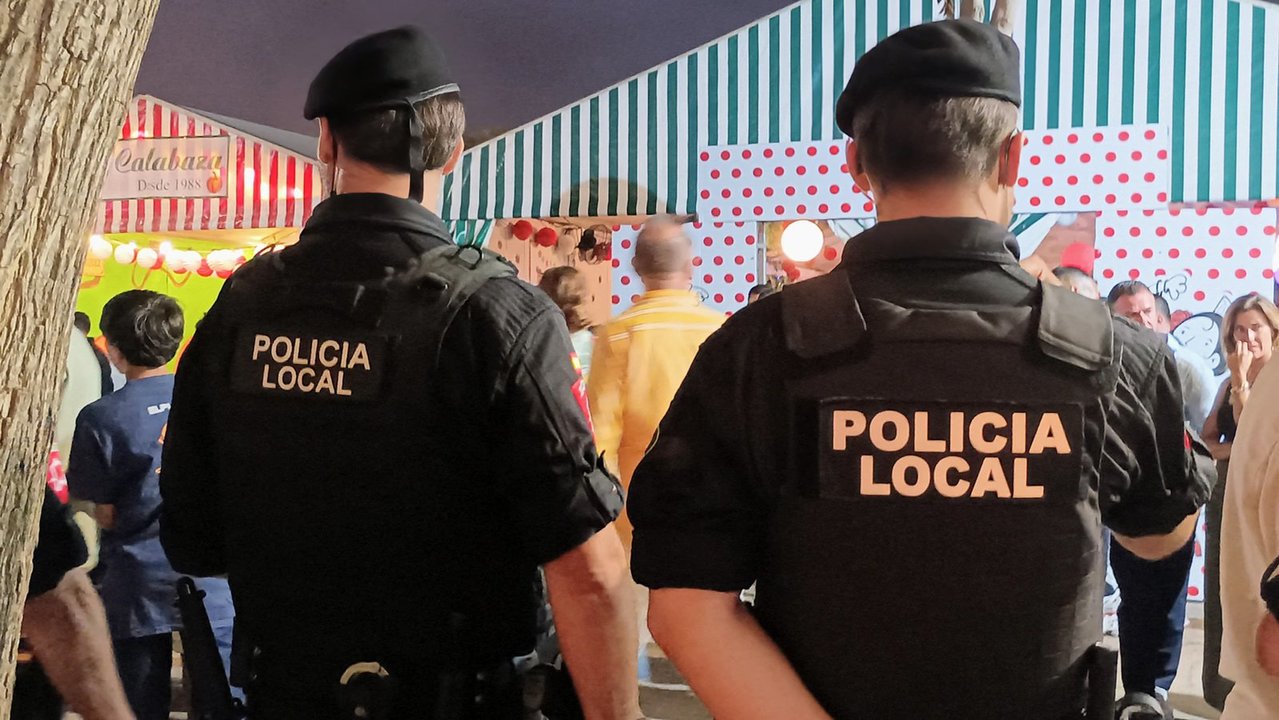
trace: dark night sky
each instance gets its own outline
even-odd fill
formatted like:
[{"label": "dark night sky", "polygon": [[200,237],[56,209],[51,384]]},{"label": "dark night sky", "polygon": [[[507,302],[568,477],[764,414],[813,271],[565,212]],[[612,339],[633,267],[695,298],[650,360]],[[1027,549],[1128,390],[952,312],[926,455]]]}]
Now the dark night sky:
[{"label": "dark night sky", "polygon": [[791,3],[786,0],[163,0],[135,89],[175,103],[310,134],[314,130],[300,115],[306,88],[314,74],[330,56],[357,36],[412,22],[426,28],[444,45],[467,102],[469,128],[507,128],[522,124],[695,47]]}]

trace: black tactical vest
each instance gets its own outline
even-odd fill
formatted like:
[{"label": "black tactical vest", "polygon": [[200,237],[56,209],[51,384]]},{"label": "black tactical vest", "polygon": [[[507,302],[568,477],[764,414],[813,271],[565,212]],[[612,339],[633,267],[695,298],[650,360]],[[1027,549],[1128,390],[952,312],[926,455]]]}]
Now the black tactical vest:
[{"label": "black tactical vest", "polygon": [[838,272],[788,288],[782,301],[790,364],[784,384],[792,411],[790,469],[767,538],[766,566],[759,575],[756,607],[760,621],[825,708],[836,718],[983,720],[1078,717],[1084,702],[1086,652],[1100,637],[1100,520],[1097,491],[1106,399],[1118,380],[1110,317],[1104,306],[1055,287],[1044,287],[1040,307],[975,310],[905,308],[878,300],[857,301],[845,272]]},{"label": "black tactical vest", "polygon": [[231,582],[240,622],[253,642],[280,658],[378,660],[389,667],[406,658],[415,666],[464,667],[530,651],[536,634],[535,568],[515,557],[512,523],[493,488],[483,427],[484,406],[459,407],[466,380],[436,373],[444,332],[472,293],[491,278],[514,275],[513,267],[488,252],[446,246],[427,251],[406,271],[379,283],[317,283],[292,280],[274,257],[247,266],[219,300],[220,347],[209,354],[210,372],[226,390],[211,412],[215,419]]}]

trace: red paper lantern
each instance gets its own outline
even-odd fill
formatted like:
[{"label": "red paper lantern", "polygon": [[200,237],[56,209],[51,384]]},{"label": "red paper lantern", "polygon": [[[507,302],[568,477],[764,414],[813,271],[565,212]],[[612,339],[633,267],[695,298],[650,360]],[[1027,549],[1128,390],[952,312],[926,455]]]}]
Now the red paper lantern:
[{"label": "red paper lantern", "polygon": [[534,234],[534,227],[532,223],[527,220],[519,220],[512,226],[512,234],[518,239],[522,241],[528,241]]},{"label": "red paper lantern", "polygon": [[559,235],[552,227],[544,227],[537,231],[535,237],[535,241],[539,246],[547,248],[553,247],[558,243]]},{"label": "red paper lantern", "polygon": [[597,245],[596,254],[597,259],[601,261],[611,261],[613,257],[612,248],[612,242]]},{"label": "red paper lantern", "polygon": [[199,276],[204,277],[209,277],[213,275],[213,271],[208,263],[207,258],[201,258],[199,265],[196,271]]}]

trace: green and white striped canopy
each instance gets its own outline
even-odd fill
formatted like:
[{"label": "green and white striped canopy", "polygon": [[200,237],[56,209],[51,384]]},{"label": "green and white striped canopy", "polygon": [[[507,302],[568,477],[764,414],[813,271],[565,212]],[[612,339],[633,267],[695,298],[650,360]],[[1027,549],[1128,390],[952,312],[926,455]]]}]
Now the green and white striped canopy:
[{"label": "green and white striped canopy", "polygon": [[[941,18],[936,0],[804,0],[713,42],[466,152],[457,171],[445,181],[443,214],[446,219],[643,216],[658,213],[693,213],[696,207],[698,154],[703,147],[730,144],[827,141],[840,138],[831,110],[857,58],[880,39],[903,27]],[[1279,9],[1236,0],[1025,0],[1014,34],[1023,49],[1025,85],[1024,128],[1031,129],[1158,122],[1172,129],[1173,202],[1258,200],[1279,197]]]}]

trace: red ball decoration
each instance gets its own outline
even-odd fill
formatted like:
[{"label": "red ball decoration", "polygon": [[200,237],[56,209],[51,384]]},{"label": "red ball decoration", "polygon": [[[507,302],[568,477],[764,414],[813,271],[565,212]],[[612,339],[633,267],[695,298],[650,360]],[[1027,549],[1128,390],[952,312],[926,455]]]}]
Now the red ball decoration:
[{"label": "red ball decoration", "polygon": [[200,263],[196,271],[199,276],[204,277],[209,277],[214,274],[212,269],[208,263],[207,258],[201,258]]},{"label": "red ball decoration", "polygon": [[596,253],[598,259],[602,261],[610,261],[613,259],[612,244],[611,242],[598,246]]},{"label": "red ball decoration", "polygon": [[1064,249],[1060,262],[1060,266],[1076,268],[1090,275],[1093,271],[1096,253],[1093,247],[1086,243],[1073,243]]},{"label": "red ball decoration", "polygon": [[165,264],[165,258],[163,254],[158,254],[156,259],[152,265],[150,269],[153,270],[159,270],[163,268]]},{"label": "red ball decoration", "polygon": [[519,220],[512,226],[512,234],[518,239],[522,241],[526,241],[534,235],[534,227],[532,223],[527,220]]},{"label": "red ball decoration", "polygon": [[552,227],[543,227],[535,234],[535,241],[539,246],[547,248],[553,247],[558,243],[559,235]]}]

